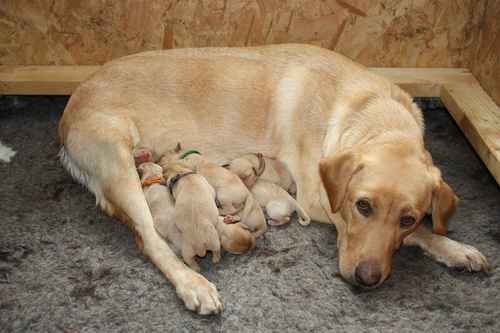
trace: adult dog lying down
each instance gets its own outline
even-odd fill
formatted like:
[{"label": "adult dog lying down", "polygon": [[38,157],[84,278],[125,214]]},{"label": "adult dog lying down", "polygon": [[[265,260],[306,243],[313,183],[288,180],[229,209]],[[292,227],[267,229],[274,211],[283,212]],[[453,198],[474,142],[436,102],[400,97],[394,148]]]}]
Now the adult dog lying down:
[{"label": "adult dog lying down", "polygon": [[[447,221],[454,211],[457,200],[452,190],[444,181],[423,144],[423,124],[421,112],[401,89],[342,56],[324,49],[301,45],[278,45],[265,47],[188,49],[148,52],[121,58],[106,65],[77,89],[71,97],[60,123],[61,160],[73,176],[95,194],[97,202],[106,212],[128,222],[135,232],[141,249],[169,279],[188,308],[205,315],[222,311],[222,304],[215,287],[202,276],[188,268],[175,256],[155,230],[134,164],[133,150],[139,143],[152,148],[158,157],[180,140],[188,147],[198,147],[208,159],[224,161],[252,151],[285,161],[296,181],[298,202],[315,221],[334,223],[338,231],[340,274],[351,283],[367,287],[379,286],[390,274],[393,253],[403,244],[419,246],[435,259],[450,267],[460,267],[472,271],[487,270],[487,260],[474,248],[446,238]],[[435,232],[426,229],[420,222],[428,210],[432,211]]]}]

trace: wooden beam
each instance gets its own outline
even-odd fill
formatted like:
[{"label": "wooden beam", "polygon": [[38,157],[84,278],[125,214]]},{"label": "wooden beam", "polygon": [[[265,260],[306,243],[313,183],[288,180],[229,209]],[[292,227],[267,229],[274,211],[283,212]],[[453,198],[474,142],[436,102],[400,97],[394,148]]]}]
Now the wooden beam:
[{"label": "wooden beam", "polygon": [[[469,70],[460,68],[371,68],[370,70],[389,79],[400,86],[414,96],[431,97],[440,97],[450,113],[500,185],[500,109],[482,88]],[[69,95],[84,80],[101,67],[99,66],[0,66],[0,94],[35,95]]]},{"label": "wooden beam", "polygon": [[[75,89],[78,84],[100,68],[100,66],[19,66],[4,65],[0,67],[0,94],[35,95],[69,95]],[[439,97],[442,84],[468,81],[472,75],[467,69],[455,68],[371,68],[370,70],[389,79],[400,86],[414,96],[429,97]]]},{"label": "wooden beam", "polygon": [[99,66],[7,66],[0,66],[0,94],[31,95],[70,95],[75,88],[85,79],[101,67]]},{"label": "wooden beam", "polygon": [[370,68],[371,71],[377,74],[384,76],[402,88],[413,96],[426,97],[440,97],[441,86],[444,84],[469,82],[472,76],[471,72],[467,69],[461,68]]},{"label": "wooden beam", "polygon": [[441,91],[441,99],[449,112],[455,121],[476,151],[498,183],[500,185],[500,109],[486,92],[482,88],[477,80],[472,76],[468,82],[443,84]]}]

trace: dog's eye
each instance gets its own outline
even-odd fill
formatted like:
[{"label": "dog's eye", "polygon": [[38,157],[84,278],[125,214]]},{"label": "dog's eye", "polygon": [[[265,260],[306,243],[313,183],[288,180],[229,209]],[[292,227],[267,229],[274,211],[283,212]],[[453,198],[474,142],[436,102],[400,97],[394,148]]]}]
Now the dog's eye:
[{"label": "dog's eye", "polygon": [[403,227],[407,228],[413,226],[416,222],[416,221],[415,217],[411,216],[404,216],[400,218],[400,225]]},{"label": "dog's eye", "polygon": [[368,200],[365,199],[361,199],[356,202],[356,207],[360,214],[366,217],[370,215],[372,212],[372,208]]}]

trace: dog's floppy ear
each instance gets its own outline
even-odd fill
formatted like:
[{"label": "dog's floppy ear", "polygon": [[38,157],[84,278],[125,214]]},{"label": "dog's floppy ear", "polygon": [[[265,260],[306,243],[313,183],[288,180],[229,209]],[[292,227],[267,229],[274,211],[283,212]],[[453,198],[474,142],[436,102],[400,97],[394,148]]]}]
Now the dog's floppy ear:
[{"label": "dog's floppy ear", "polygon": [[319,165],[319,173],[325,189],[327,193],[332,213],[336,213],[341,207],[344,201],[347,191],[348,185],[353,175],[363,167],[358,161],[357,156],[351,151],[344,151],[321,159]]},{"label": "dog's floppy ear", "polygon": [[446,235],[448,231],[448,222],[451,217],[454,213],[458,204],[459,200],[452,189],[447,183],[440,179],[438,186],[434,189],[433,193],[432,202],[432,211],[433,233],[441,235]]},{"label": "dog's floppy ear", "polygon": [[179,153],[182,149],[180,142],[178,142],[176,146],[174,151],[175,153]]}]

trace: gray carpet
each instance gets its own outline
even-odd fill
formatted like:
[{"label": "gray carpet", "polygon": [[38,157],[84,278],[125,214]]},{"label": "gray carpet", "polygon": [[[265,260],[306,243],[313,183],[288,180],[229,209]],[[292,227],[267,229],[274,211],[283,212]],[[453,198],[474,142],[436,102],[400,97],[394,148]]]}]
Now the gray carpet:
[{"label": "gray carpet", "polygon": [[[334,226],[317,224],[304,228],[296,223],[271,229],[251,253],[239,256],[225,255],[220,264],[213,268],[203,261],[203,274],[216,284],[225,302],[226,310],[221,316],[201,317],[186,311],[172,288],[161,274],[136,248],[132,235],[126,227],[112,220],[96,209],[93,197],[71,179],[57,161],[56,127],[67,99],[62,97],[2,97],[0,101],[0,140],[18,152],[10,164],[0,163],[0,330],[4,332],[218,332],[419,332],[500,332],[500,275],[495,269],[491,275],[457,272],[438,265],[415,248],[403,248],[396,254],[392,276],[381,288],[366,293],[351,287],[338,278]],[[452,223],[450,237],[477,246],[495,267],[499,264],[500,238],[500,189],[444,109],[435,101],[425,101],[428,146],[445,177],[463,201]]]}]

